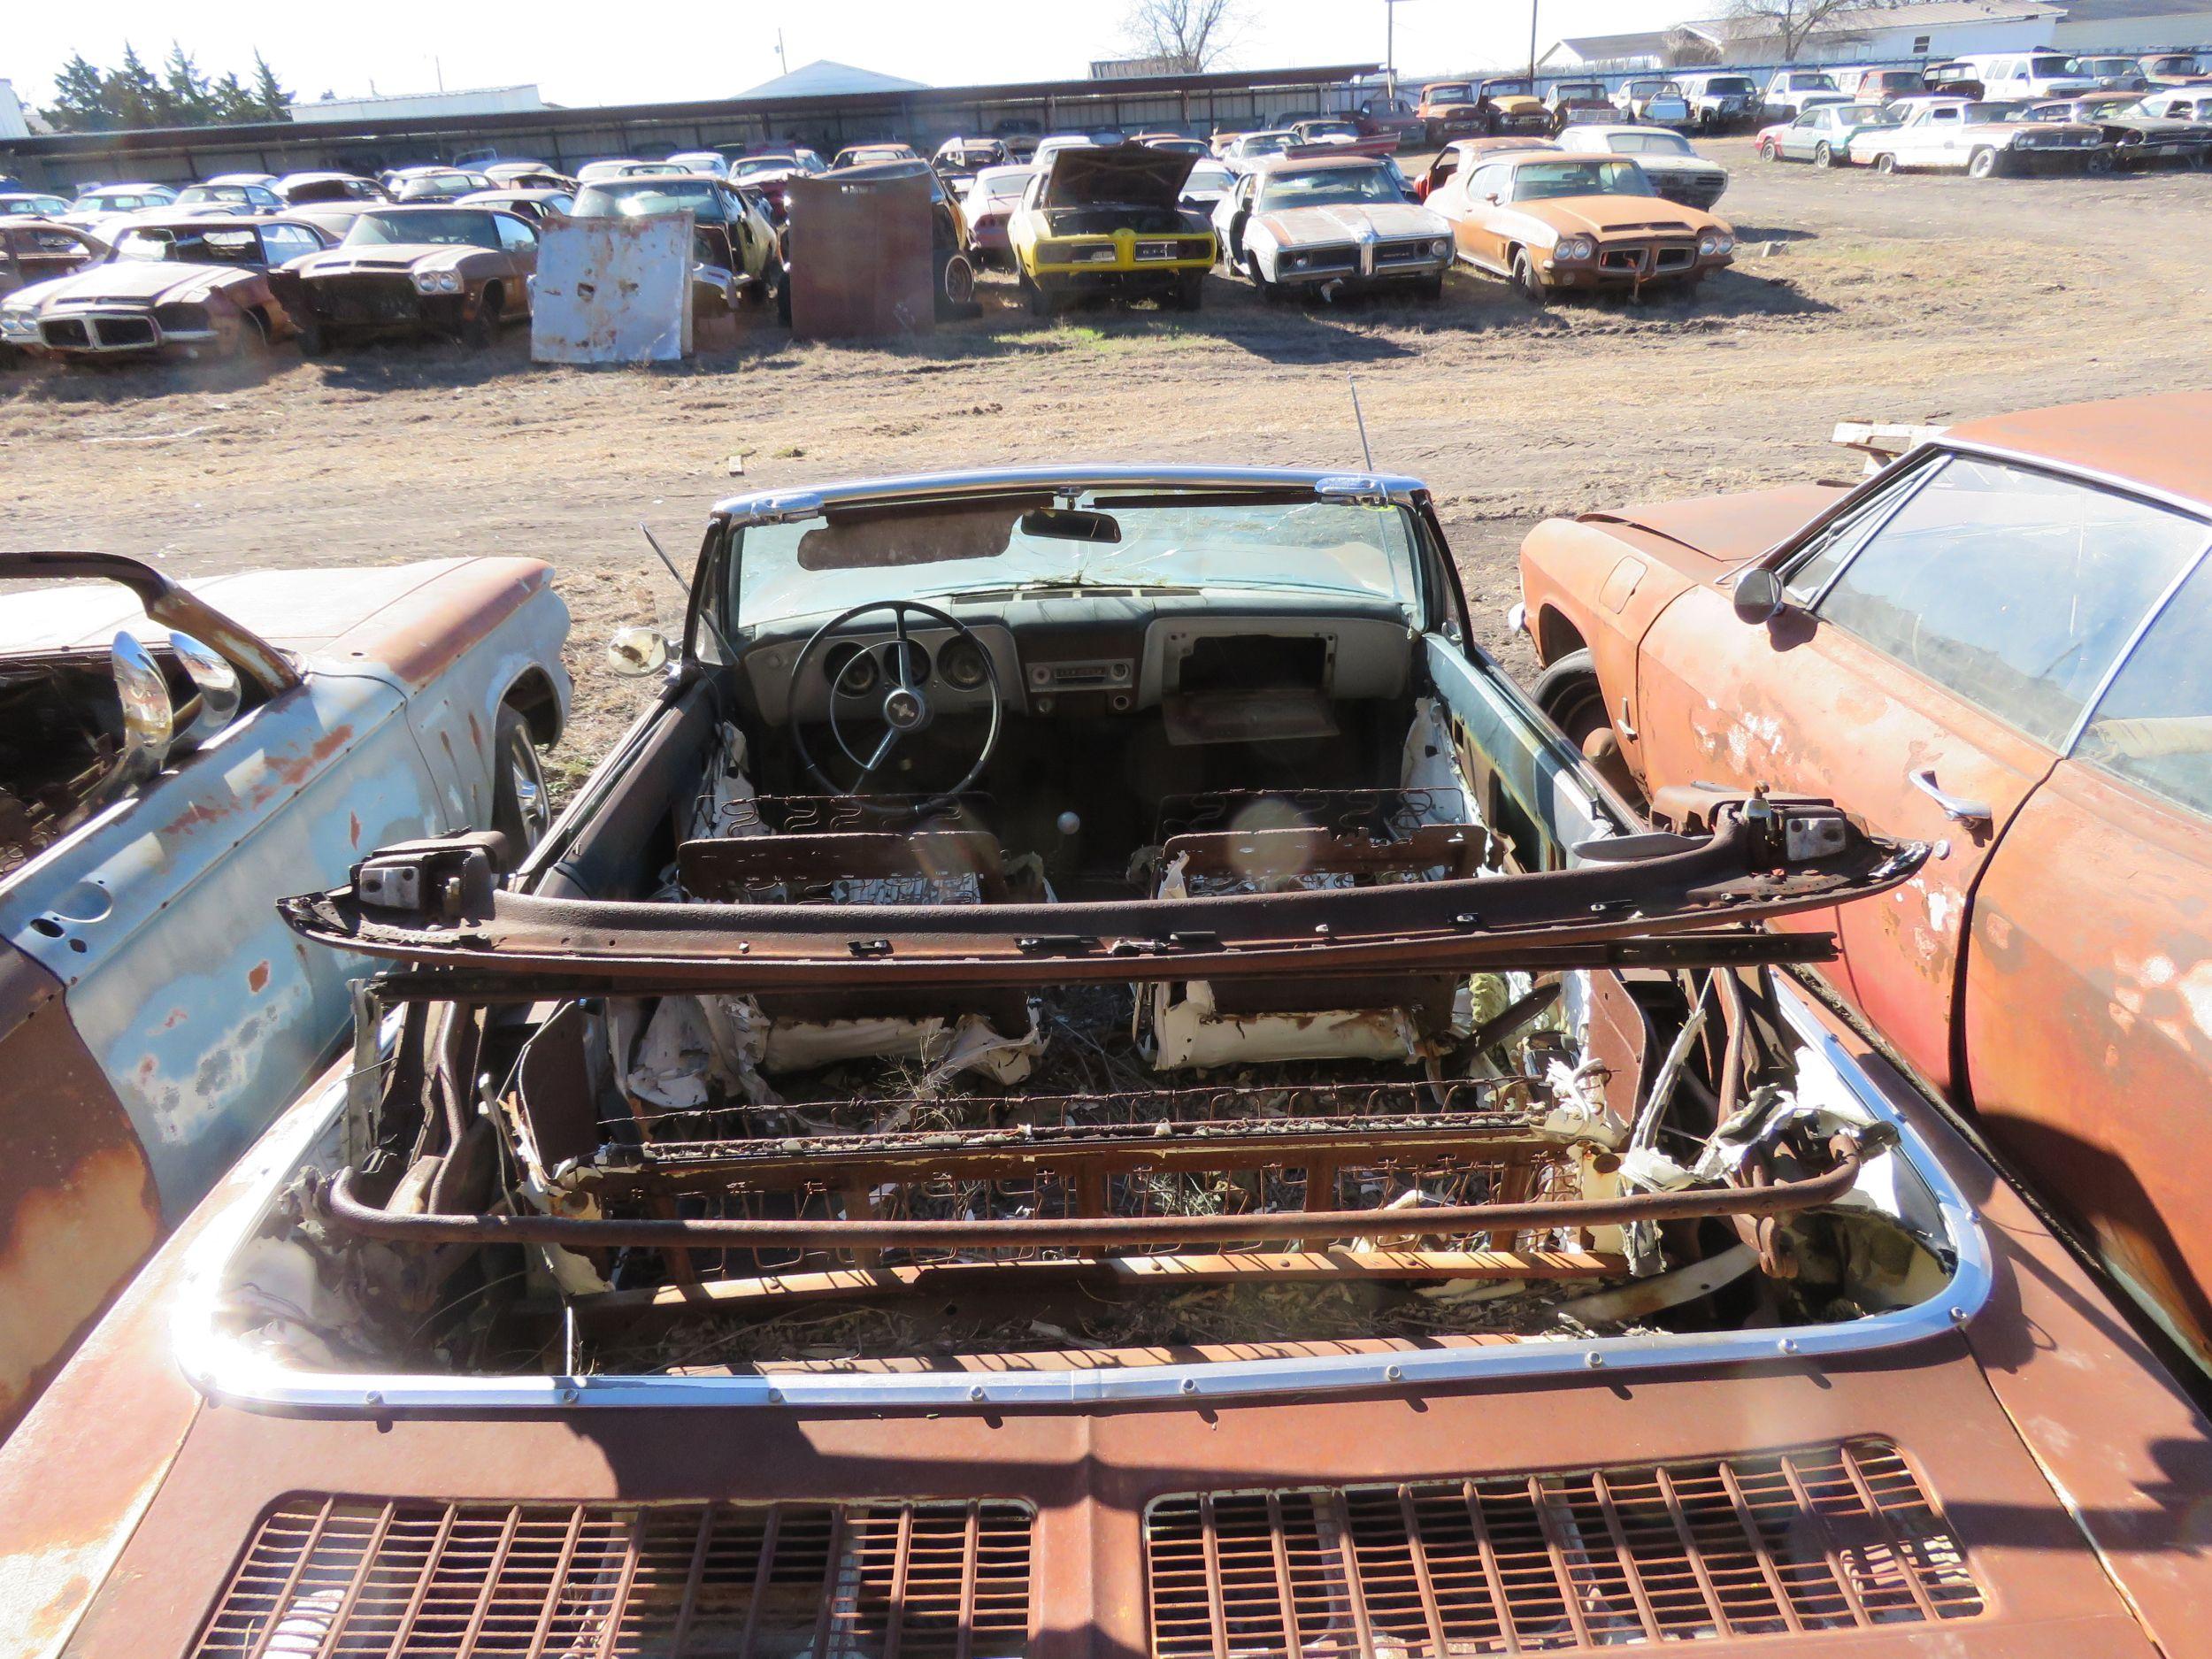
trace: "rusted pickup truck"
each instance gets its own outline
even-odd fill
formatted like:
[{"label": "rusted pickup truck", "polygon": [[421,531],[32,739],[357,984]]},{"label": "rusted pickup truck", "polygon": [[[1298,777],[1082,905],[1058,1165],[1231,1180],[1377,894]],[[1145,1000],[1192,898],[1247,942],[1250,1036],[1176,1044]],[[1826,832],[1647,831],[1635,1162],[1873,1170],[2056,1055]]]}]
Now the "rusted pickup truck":
[{"label": "rusted pickup truck", "polygon": [[1907,1064],[1966,1107],[2199,1359],[2212,1357],[2212,1214],[2204,1204],[2204,1102],[2212,1080],[2212,967],[2207,964],[2212,757],[2212,396],[2178,394],[2034,411],[1956,426],[1856,488],[1803,488],[1611,510],[1540,525],[1521,552],[1525,625],[1545,667],[1537,698],[1585,751],[1650,796],[1699,783],[1833,792],[1880,833],[1934,841],[1939,852],[1902,890],[1835,918],[1844,955],[1825,974]]},{"label": "rusted pickup truck", "polygon": [[662,693],[521,869],[502,881],[473,836],[374,849],[341,882],[285,903],[303,949],[382,957],[353,1057],[286,1114],[149,1270],[0,1455],[0,1558],[19,1646],[80,1659],[373,1654],[987,1659],[1452,1659],[1486,1654],[2179,1655],[2203,1652],[2212,1429],[2007,1180],[1795,976],[1833,942],[1762,925],[1808,910],[1887,910],[1932,849],[1864,832],[1833,802],[1732,795],[1694,834],[1649,834],[1479,651],[1429,492],[1406,477],[1225,468],[1064,465],[791,488],[723,503],[706,530],[686,637],[622,642],[631,661],[670,660]]}]

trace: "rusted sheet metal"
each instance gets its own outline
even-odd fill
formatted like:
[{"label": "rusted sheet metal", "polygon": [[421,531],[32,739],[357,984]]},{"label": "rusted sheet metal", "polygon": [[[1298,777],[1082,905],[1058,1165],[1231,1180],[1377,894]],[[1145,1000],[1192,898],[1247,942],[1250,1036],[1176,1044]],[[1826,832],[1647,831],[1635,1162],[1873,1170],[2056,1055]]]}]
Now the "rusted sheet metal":
[{"label": "rusted sheet metal", "polygon": [[[1549,1388],[1425,1390],[1417,1396],[1119,1409],[754,1413],[742,1434],[710,1432],[649,1410],[619,1412],[588,1426],[558,1416],[488,1425],[480,1419],[307,1420],[216,1411],[196,1425],[173,1480],[148,1515],[113,1586],[79,1633],[78,1659],[182,1652],[254,1523],[278,1496],[299,1491],[514,1501],[610,1497],[643,1503],[710,1495],[736,1502],[900,1495],[1021,1497],[1040,1509],[1034,1562],[1037,1659],[1101,1659],[1149,1651],[1141,1528],[1148,1504],[1169,1493],[1520,1473],[1624,1460],[1703,1457],[1743,1448],[1746,1422],[1760,1448],[1863,1433],[1896,1439],[1962,1533],[1992,1609],[1978,1618],[1947,1623],[1933,1639],[1955,1655],[2150,1654],[2097,1563],[1990,1398],[1955,1337],[1904,1363],[1813,1375],[1792,1365],[1618,1387],[1604,1376]],[[1872,1634],[1850,1650],[1886,1655],[1931,1651],[1905,1630]],[[1795,1645],[1772,1638],[1744,1643],[1747,1654]]]},{"label": "rusted sheet metal", "polygon": [[2200,506],[2212,506],[2212,457],[2202,438],[2212,419],[2212,394],[2201,390],[2141,396],[2121,401],[2055,406],[1961,422],[1947,435],[1952,442],[1987,446],[2129,480],[2177,495]]},{"label": "rusted sheet metal", "polygon": [[531,353],[535,362],[573,364],[677,362],[691,355],[693,344],[694,215],[687,209],[672,212],[576,219],[549,213],[541,227],[532,311]]},{"label": "rusted sheet metal", "polygon": [[60,983],[20,951],[0,944],[0,1141],[9,1150],[0,1167],[0,1437],[6,1432],[60,1363],[116,1286],[146,1256],[160,1237],[160,1209],[151,1171],[125,1110],[70,1022]]},{"label": "rusted sheet metal", "polygon": [[833,174],[818,177],[793,176],[787,188],[793,333],[798,338],[876,338],[932,329],[934,324],[935,262],[933,255],[932,205],[928,182],[918,176],[845,180]]},{"label": "rusted sheet metal", "polygon": [[394,850],[358,872],[382,902],[365,903],[353,887],[286,901],[282,910],[303,939],[400,961],[495,971],[518,986],[527,975],[740,990],[950,984],[1099,983],[1279,974],[1294,963],[1340,974],[1525,964],[1547,949],[1628,941],[1663,945],[1671,936],[1784,915],[1886,891],[1909,879],[1926,859],[1925,846],[1871,841],[1845,827],[1838,850],[1785,866],[1766,843],[1778,824],[1733,818],[1710,840],[1563,871],[1376,887],[1148,901],[956,907],[711,905],[550,900],[493,889],[483,851],[462,841]]},{"label": "rusted sheet metal", "polygon": [[2113,1303],[2110,1288],[2051,1236],[2035,1210],[1859,1032],[1830,1009],[1819,1008],[1818,1020],[1870,1081],[1912,1122],[1979,1210],[1995,1260],[1995,1287],[1987,1312],[1963,1328],[1993,1393],[2099,1551],[2162,1654],[2212,1655],[2212,1627],[2203,1615],[2212,1594],[2204,1580],[2208,1494],[2212,1494],[2212,1422]]},{"label": "rusted sheet metal", "polygon": [[2206,1105],[2212,1096],[2212,888],[2207,886],[2202,821],[2077,762],[2061,764],[2014,820],[1976,892],[1966,962],[1962,1028],[1967,1092],[1993,1140],[2034,1175],[2056,1208],[2091,1230],[2116,1271],[2154,1307],[2200,1362],[2212,1366],[2212,1143],[2207,1143]]},{"label": "rusted sheet metal", "polygon": [[[1894,664],[1839,632],[1791,611],[1762,626],[1736,619],[1724,594],[1706,586],[1669,609],[1646,636],[1637,674],[1645,777],[1653,788],[1708,779],[1735,788],[1763,781],[1780,791],[1813,791],[1845,800],[1874,833],[1921,838],[1945,849],[1880,899],[1816,918],[1843,941],[1842,987],[1922,1073],[1945,1088],[1954,1083],[1952,1015],[1970,892],[2004,825],[2053,764],[2053,755],[1955,698],[1898,671]],[[1994,825],[1955,825],[1909,775],[1932,767],[1945,790],[1988,803]]]}]

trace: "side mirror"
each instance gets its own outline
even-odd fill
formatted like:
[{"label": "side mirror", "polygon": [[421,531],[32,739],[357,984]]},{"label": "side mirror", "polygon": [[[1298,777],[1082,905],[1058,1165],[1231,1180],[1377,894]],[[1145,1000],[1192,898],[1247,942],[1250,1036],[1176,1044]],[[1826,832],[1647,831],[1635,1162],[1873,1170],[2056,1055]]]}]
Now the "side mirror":
[{"label": "side mirror", "polygon": [[603,657],[610,672],[622,678],[641,678],[664,672],[671,657],[671,643],[655,630],[634,624],[618,630],[608,643]]},{"label": "side mirror", "polygon": [[184,745],[198,745],[211,740],[234,720],[242,703],[241,677],[229,661],[189,634],[172,629],[170,645],[196,688],[196,706],[188,725],[175,741]]},{"label": "side mirror", "polygon": [[128,632],[119,632],[111,647],[111,665],[121,709],[123,747],[104,792],[109,795],[145,781],[161,772],[174,738],[174,711],[164,672],[142,644]]},{"label": "side mirror", "polygon": [[1761,566],[1755,566],[1741,572],[1737,578],[1733,590],[1733,610],[1740,620],[1750,625],[1764,625],[1782,609],[1782,590],[1779,578],[1772,570]]}]

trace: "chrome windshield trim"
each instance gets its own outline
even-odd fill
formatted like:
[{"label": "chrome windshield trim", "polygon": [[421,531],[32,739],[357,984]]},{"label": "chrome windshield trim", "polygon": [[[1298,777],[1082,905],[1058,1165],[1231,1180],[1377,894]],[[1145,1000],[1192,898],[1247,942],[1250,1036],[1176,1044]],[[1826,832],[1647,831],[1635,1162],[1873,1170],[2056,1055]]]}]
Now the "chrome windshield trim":
[{"label": "chrome windshield trim", "polygon": [[1601,1369],[1608,1377],[1694,1366],[1789,1363],[1876,1352],[1936,1338],[1978,1316],[1994,1288],[1991,1254],[1970,1205],[1939,1159],[1826,1029],[1797,989],[1778,979],[1775,995],[1791,1030],[1827,1061],[1862,1110],[1898,1130],[1898,1176],[1916,1182],[1942,1217],[1952,1267],[1944,1290],[1921,1302],[1851,1323],[1726,1333],[1527,1341],[1514,1345],[1279,1360],[1163,1364],[1094,1371],[946,1372],[898,1375],[782,1374],[726,1378],[574,1375],[448,1377],[431,1374],[303,1372],[246,1350],[215,1327],[228,1263],[274,1206],[280,1187],[344,1108],[343,1076],[292,1110],[243,1160],[232,1179],[253,1181],[259,1202],[242,1201],[192,1245],[180,1283],[172,1333],[176,1359],[188,1379],[212,1401],[249,1408],[382,1415],[490,1410],[555,1412],[602,1408],[841,1407],[902,1409],[987,1405],[1067,1406],[1196,1399],[1217,1400],[1575,1375]]},{"label": "chrome windshield trim", "polygon": [[[714,508],[715,516],[740,526],[815,516],[828,506],[913,501],[917,503],[1008,490],[1146,487],[1203,489],[1318,489],[1321,483],[1346,477],[1342,472],[1279,468],[1104,464],[1094,465],[984,469],[866,479],[814,487],[764,491],[727,498]],[[1377,475],[1362,480],[1401,504],[1409,505],[1426,487],[1418,480],[1404,475]]]}]

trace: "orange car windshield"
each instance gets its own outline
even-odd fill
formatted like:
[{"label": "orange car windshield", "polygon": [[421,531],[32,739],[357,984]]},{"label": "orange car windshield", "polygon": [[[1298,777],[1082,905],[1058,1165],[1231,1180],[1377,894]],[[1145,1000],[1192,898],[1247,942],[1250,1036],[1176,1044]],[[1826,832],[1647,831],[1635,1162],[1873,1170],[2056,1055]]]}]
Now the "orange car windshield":
[{"label": "orange car windshield", "polygon": [[1594,159],[1531,163],[1516,169],[1512,200],[1521,202],[1601,195],[1649,196],[1655,194],[1640,166],[1627,159],[1608,161]]}]

